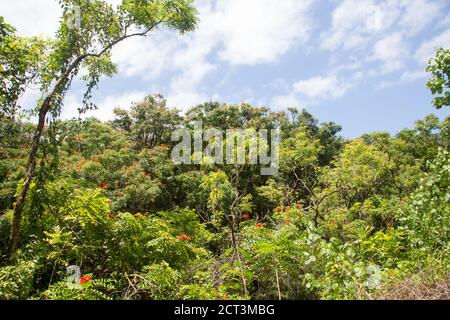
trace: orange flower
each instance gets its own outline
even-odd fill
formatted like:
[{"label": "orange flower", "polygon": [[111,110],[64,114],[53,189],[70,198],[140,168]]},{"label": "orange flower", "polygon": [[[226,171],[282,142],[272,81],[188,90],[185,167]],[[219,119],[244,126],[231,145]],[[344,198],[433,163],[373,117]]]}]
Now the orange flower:
[{"label": "orange flower", "polygon": [[285,212],[289,212],[291,209],[292,208],[289,207],[285,208]]},{"label": "orange flower", "polygon": [[179,235],[178,238],[179,241],[191,241],[191,237],[188,235]]},{"label": "orange flower", "polygon": [[278,207],[274,210],[278,213],[282,211],[283,210],[279,207]]},{"label": "orange flower", "polygon": [[76,169],[78,170],[82,170],[84,168],[86,161],[84,160],[82,160],[76,164]]},{"label": "orange flower", "polygon": [[143,217],[143,215],[139,213],[137,213],[136,215],[135,213],[135,218],[138,219],[142,219]]},{"label": "orange flower", "polygon": [[284,220],[285,224],[290,224],[292,222],[292,218],[289,217],[287,218],[282,219]]},{"label": "orange flower", "polygon": [[80,284],[83,284],[91,281],[92,280],[91,276],[84,276],[80,278]]},{"label": "orange flower", "polygon": [[244,214],[242,214],[242,219],[246,220],[250,218],[250,215],[246,213]]},{"label": "orange flower", "polygon": [[264,228],[264,224],[262,223],[258,223],[255,225],[257,229],[260,229]]}]

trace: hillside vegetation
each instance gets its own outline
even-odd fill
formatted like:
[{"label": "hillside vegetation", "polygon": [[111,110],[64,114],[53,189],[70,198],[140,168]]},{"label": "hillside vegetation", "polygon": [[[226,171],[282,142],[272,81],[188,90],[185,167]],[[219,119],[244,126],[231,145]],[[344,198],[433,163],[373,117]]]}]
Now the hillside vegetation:
[{"label": "hillside vegetation", "polygon": [[[0,200],[0,240],[3,265],[0,269],[0,298],[5,299],[364,299],[386,297],[415,276],[417,286],[440,284],[439,298],[448,298],[449,234],[449,118],[442,121],[431,115],[393,136],[383,132],[364,135],[348,141],[339,136],[340,127],[333,123],[319,123],[311,114],[291,109],[289,114],[272,112],[265,108],[209,103],[195,107],[183,116],[165,106],[162,96],[149,96],[129,111],[115,109],[115,121],[103,123],[93,118],[84,120],[56,121],[46,128],[42,147],[38,157],[38,169],[26,203],[19,250],[8,260],[7,253],[15,194],[20,191],[33,124],[16,120],[1,121]],[[175,165],[170,158],[170,151],[175,143],[170,140],[171,129],[182,125],[190,128],[194,119],[202,119],[205,128],[212,127],[222,130],[236,127],[281,128],[280,169],[276,176],[260,176],[260,165],[214,165],[205,160],[197,165]],[[82,289],[68,288],[66,267],[78,265],[84,277]]]}]

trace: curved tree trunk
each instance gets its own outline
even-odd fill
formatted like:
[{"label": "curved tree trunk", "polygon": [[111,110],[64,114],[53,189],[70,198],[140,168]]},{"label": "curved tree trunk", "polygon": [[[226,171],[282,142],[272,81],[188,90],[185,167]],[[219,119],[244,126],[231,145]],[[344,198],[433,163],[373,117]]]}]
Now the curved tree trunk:
[{"label": "curved tree trunk", "polygon": [[14,208],[14,215],[11,230],[11,234],[8,251],[9,258],[12,256],[18,247],[20,236],[20,227],[22,219],[22,213],[30,186],[35,173],[36,163],[36,158],[45,124],[46,117],[51,107],[53,99],[56,94],[61,94],[61,93],[70,81],[70,77],[73,71],[77,69],[84,60],[89,57],[100,58],[114,46],[124,40],[133,37],[142,36],[146,36],[149,32],[162,23],[163,18],[145,31],[131,34],[125,34],[113,41],[102,49],[99,53],[86,53],[79,56],[66,68],[64,68],[62,74],[52,90],[45,99],[39,110],[39,119],[37,127],[34,134],[31,148],[28,159],[24,184],[16,201]]},{"label": "curved tree trunk", "polygon": [[9,256],[12,256],[18,247],[20,235],[20,227],[22,219],[22,213],[30,186],[35,173],[37,152],[38,152],[40,141],[44,128],[47,114],[50,108],[51,102],[51,97],[49,96],[44,101],[40,109],[39,116],[39,120],[34,134],[31,148],[28,159],[26,170],[26,174],[23,186],[17,199],[14,208],[14,212],[11,230],[11,234],[8,251]]}]

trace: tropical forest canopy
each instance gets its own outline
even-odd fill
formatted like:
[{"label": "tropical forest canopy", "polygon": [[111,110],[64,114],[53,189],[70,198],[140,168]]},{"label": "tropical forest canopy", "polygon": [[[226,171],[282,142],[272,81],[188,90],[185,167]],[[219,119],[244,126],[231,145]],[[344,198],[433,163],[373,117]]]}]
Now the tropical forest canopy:
[{"label": "tropical forest canopy", "polygon": [[[55,39],[23,38],[16,35],[13,27],[0,18],[0,104],[0,299],[325,299],[448,298],[450,199],[450,118],[440,119],[432,114],[393,135],[383,132],[368,133],[353,140],[340,136],[341,127],[336,123],[320,121],[307,111],[294,108],[276,112],[266,107],[209,102],[193,107],[184,113],[167,107],[165,97],[153,93],[130,106],[117,106],[112,121],[102,122],[94,118],[62,120],[58,117],[73,78],[84,68],[87,87],[82,111],[94,107],[90,101],[92,91],[103,75],[112,76],[117,71],[110,59],[110,50],[117,43],[156,32],[160,24],[183,33],[195,30],[197,15],[191,1],[176,0],[152,1],[125,0],[117,10],[101,1],[60,1],[65,15],[74,3],[86,7],[81,28],[75,35],[63,21]],[[261,175],[261,164],[215,164],[203,158],[189,165],[173,163],[170,153],[177,143],[170,138],[174,129],[187,128],[193,135],[195,122],[201,120],[205,129],[214,128],[223,133],[228,129],[280,129],[279,172],[272,176]],[[428,67],[431,77],[427,85],[435,96],[432,103],[437,108],[449,107],[450,50],[440,49]],[[17,102],[29,84],[39,85],[42,96],[30,117],[26,117]],[[75,265],[81,270],[80,286],[68,286],[68,269]]]}]

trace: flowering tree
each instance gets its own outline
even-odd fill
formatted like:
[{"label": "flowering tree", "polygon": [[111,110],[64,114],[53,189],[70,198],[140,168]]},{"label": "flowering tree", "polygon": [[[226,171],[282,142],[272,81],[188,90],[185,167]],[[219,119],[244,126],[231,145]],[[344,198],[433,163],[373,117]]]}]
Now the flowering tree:
[{"label": "flowering tree", "polygon": [[25,179],[15,205],[9,251],[10,256],[14,253],[18,245],[22,212],[29,188],[35,172],[36,162],[36,157],[40,144],[41,137],[49,114],[54,118],[59,115],[65,94],[69,89],[73,79],[79,72],[82,67],[88,72],[83,78],[88,84],[84,95],[82,111],[93,107],[90,101],[92,89],[96,86],[102,75],[111,76],[117,71],[111,60],[111,51],[114,46],[127,39],[135,37],[144,37],[148,35],[159,27],[165,26],[183,33],[194,30],[197,22],[197,13],[190,0],[123,0],[121,4],[115,8],[103,0],[59,0],[64,14],[54,40],[48,44],[44,58],[45,62],[38,72],[40,76],[36,80],[40,87],[42,98],[35,111],[38,116],[38,121],[27,163]]}]

